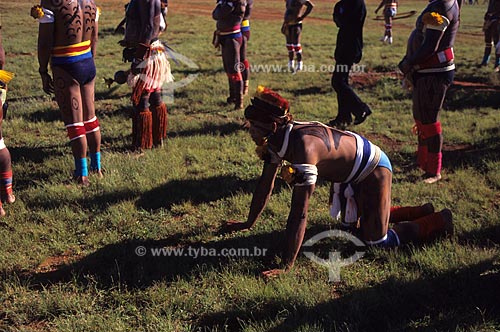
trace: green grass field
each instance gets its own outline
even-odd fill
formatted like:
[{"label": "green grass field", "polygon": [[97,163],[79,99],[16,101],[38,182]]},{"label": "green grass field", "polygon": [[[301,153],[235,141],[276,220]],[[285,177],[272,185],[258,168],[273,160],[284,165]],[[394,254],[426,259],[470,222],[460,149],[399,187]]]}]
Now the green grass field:
[{"label": "green grass field", "polygon": [[[416,137],[412,135],[411,100],[394,75],[416,17],[398,21],[394,25],[395,42],[391,47],[380,42],[384,22],[372,20],[378,1],[370,0],[365,28],[364,72],[353,77],[359,95],[375,112],[365,123],[352,129],[363,134],[386,151],[394,166],[393,205],[411,205],[432,202],[438,211],[448,206],[454,213],[455,235],[424,246],[406,246],[394,251],[368,250],[361,260],[341,269],[341,282],[328,282],[328,269],[314,263],[301,254],[292,272],[269,282],[259,276],[261,271],[279,262],[279,254],[292,191],[279,179],[270,202],[253,231],[220,236],[219,229],[228,219],[245,220],[261,164],[247,132],[240,128],[244,114],[225,105],[227,82],[220,57],[210,44],[214,23],[210,16],[214,1],[172,1],[167,34],[163,36],[170,46],[190,61],[171,62],[176,82],[193,82],[176,88],[169,109],[169,137],[164,147],[139,154],[131,152],[130,91],[126,85],[107,87],[103,79],[125,68],[114,29],[122,17],[124,1],[103,0],[97,59],[96,107],[102,128],[104,179],[90,178],[92,185],[83,189],[69,182],[74,162],[55,100],[42,92],[36,57],[37,23],[28,14],[35,1],[0,1],[3,43],[7,53],[6,69],[17,73],[8,88],[9,112],[3,124],[3,135],[12,154],[16,203],[5,206],[8,215],[0,221],[0,331],[350,331],[500,331],[500,112],[500,80],[491,67],[477,69],[483,53],[482,20],[487,5],[463,6],[462,22],[455,48],[457,59],[456,85],[449,90],[442,116],[445,143],[443,180],[434,185],[424,185],[414,164]],[[302,43],[307,71],[294,75],[282,72],[253,72],[251,79],[251,92],[260,84],[276,89],[291,101],[295,119],[328,122],[337,114],[337,98],[331,87],[328,66],[332,65],[337,30],[330,18],[334,2],[317,0],[313,14],[305,21]],[[286,42],[280,32],[283,0],[256,1],[248,56],[253,65],[287,66]],[[306,239],[326,230],[338,228],[328,215],[329,183],[320,182],[311,202]],[[219,257],[210,254],[241,248],[266,250],[266,255]],[[152,257],[151,248],[197,252],[198,256]],[[426,2],[414,0],[402,3],[399,11],[422,10]],[[335,240],[321,246],[324,253],[343,246]]]}]

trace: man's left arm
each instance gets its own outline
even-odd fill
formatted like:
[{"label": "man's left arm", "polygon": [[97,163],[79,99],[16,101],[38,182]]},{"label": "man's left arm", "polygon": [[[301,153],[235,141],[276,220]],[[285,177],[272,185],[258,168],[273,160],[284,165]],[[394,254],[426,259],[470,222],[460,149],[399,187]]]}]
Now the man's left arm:
[{"label": "man's left arm", "polygon": [[290,211],[287,222],[285,234],[286,242],[283,254],[283,259],[284,269],[275,269],[262,272],[264,277],[271,278],[283,273],[288,272],[293,266],[302,245],[307,224],[307,214],[310,198],[315,188],[315,184],[300,186],[295,186],[293,191]]},{"label": "man's left arm", "polygon": [[439,17],[434,16],[430,13],[426,13],[428,20],[429,21],[425,22],[426,17],[423,19],[426,27],[424,40],[421,46],[409,57],[405,57],[398,66],[404,74],[405,74],[412,70],[415,66],[424,62],[436,52],[438,48],[445,31],[450,23],[448,19],[444,16],[439,15]]}]

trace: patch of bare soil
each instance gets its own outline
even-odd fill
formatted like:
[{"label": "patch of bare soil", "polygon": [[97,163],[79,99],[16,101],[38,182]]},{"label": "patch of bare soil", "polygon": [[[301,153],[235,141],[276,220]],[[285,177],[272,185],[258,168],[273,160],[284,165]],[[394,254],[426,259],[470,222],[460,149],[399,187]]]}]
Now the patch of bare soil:
[{"label": "patch of bare soil", "polygon": [[371,87],[376,85],[378,81],[385,77],[389,77],[395,79],[402,79],[402,74],[396,71],[392,71],[390,72],[370,72],[355,74],[351,75],[350,78],[353,85],[357,85],[363,87]]},{"label": "patch of bare soil", "polygon": [[[396,71],[392,71],[388,72],[368,72],[350,75],[351,82],[354,86],[367,87],[372,87],[376,85],[378,81],[384,78],[388,77],[401,80],[403,77],[401,73]],[[500,86],[493,84],[484,83],[461,80],[455,80],[451,87],[452,89],[473,90],[477,92],[491,92],[500,91]]]},{"label": "patch of bare soil", "polygon": [[[169,5],[169,9],[175,12],[190,15],[201,15],[211,17],[213,9],[215,8],[215,2],[191,2],[193,1],[183,2],[173,2]],[[252,13],[252,19],[272,21],[280,21],[283,19],[284,11],[284,3],[282,11],[277,8],[271,8],[264,6],[254,6]],[[306,19],[310,22],[332,22],[332,19],[321,18],[310,16]],[[322,0],[318,0],[314,2],[323,2],[328,3],[328,1]]]},{"label": "patch of bare soil", "polygon": [[68,250],[62,254],[57,256],[48,257],[41,263],[37,266],[34,272],[37,273],[44,273],[51,272],[55,271],[59,269],[63,266],[68,265],[82,258],[82,255],[74,252],[72,250]]},{"label": "patch of bare soil", "polygon": [[375,133],[371,133],[369,134],[365,134],[364,136],[368,139],[373,142],[377,142],[377,145],[383,145],[385,150],[392,151],[397,151],[401,149],[405,144],[405,142],[395,140],[383,134]]},{"label": "patch of bare soil", "polygon": [[471,82],[465,81],[455,80],[452,85],[452,87],[456,88],[467,89],[472,89],[476,91],[500,91],[500,87],[499,86],[495,86],[491,84],[482,83],[478,82]]}]

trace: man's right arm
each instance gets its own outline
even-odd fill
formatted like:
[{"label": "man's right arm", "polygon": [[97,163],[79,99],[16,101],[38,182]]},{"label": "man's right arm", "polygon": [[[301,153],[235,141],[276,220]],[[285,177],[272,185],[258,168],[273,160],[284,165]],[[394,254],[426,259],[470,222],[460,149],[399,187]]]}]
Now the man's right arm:
[{"label": "man's right arm", "polygon": [[257,187],[252,198],[249,214],[247,218],[246,225],[248,229],[254,226],[258,218],[261,214],[267,203],[272,193],[273,188],[279,165],[265,162],[262,173],[257,185]]},{"label": "man's right arm", "polygon": [[[38,44],[37,48],[39,67],[39,72],[41,76],[43,87],[44,92],[49,94],[54,92],[53,82],[48,72],[48,66],[50,59],[51,54],[51,50],[54,44],[55,23],[39,23]],[[42,7],[44,3],[42,0]]]},{"label": "man's right arm", "polygon": [[254,192],[250,206],[250,210],[246,222],[232,221],[227,222],[222,231],[227,233],[237,231],[247,230],[253,227],[267,204],[272,192],[279,165],[265,162],[261,176],[258,181],[256,190]]}]

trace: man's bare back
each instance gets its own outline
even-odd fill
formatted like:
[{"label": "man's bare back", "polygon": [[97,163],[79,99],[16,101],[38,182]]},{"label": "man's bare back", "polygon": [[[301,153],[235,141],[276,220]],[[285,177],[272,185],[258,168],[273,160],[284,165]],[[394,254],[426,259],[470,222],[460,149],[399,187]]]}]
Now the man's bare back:
[{"label": "man's bare back", "polygon": [[96,24],[97,8],[93,0],[42,0],[42,7],[49,9],[54,13],[55,20],[54,37],[54,46],[64,46],[76,44],[84,41],[91,40],[92,36],[95,32]]}]

